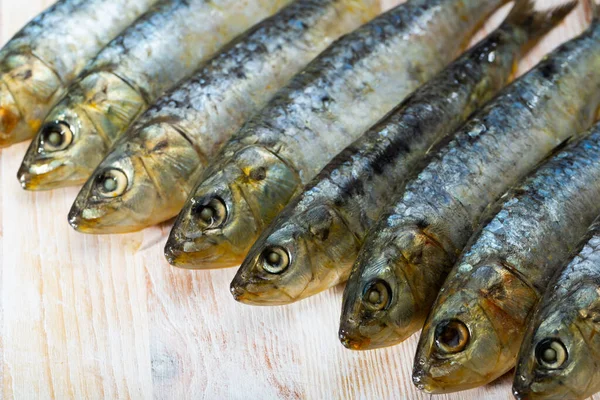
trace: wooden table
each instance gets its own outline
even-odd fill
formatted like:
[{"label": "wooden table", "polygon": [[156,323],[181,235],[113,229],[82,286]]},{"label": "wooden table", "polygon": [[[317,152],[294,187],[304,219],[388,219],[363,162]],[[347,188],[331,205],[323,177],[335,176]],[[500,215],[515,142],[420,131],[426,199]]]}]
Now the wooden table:
[{"label": "wooden table", "polygon": [[[389,398],[421,399],[430,397],[414,389],[410,376],[417,336],[396,347],[368,352],[352,352],[342,347],[337,338],[337,333],[342,287],[290,306],[269,308],[251,307],[236,303],[227,289],[236,269],[191,272],[170,267],[161,255],[170,224],[128,235],[88,236],[74,232],[67,223],[66,215],[77,192],[77,188],[41,193],[24,192],[14,176],[28,144],[22,144],[0,152],[0,339],[2,398],[11,399],[188,398],[276,399]],[[49,0],[0,0],[1,42],[5,42],[33,16],[53,2]],[[581,31],[586,25],[588,11],[582,5],[560,28],[547,37],[522,64],[521,72],[532,66],[543,54]],[[511,399],[509,375],[498,382],[476,390],[438,397],[442,399]],[[499,14],[484,30],[492,28],[503,17]],[[544,4],[559,1],[543,0]]]}]

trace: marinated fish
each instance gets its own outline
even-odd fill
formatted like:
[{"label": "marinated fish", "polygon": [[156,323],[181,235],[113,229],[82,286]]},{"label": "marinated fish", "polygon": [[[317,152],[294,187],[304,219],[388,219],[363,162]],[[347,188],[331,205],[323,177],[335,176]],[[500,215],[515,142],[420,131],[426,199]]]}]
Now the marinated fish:
[{"label": "marinated fish", "polygon": [[598,219],[585,236],[575,252],[577,256],[560,271],[548,286],[543,298],[537,307],[537,311],[530,323],[521,347],[513,388],[516,399],[584,399],[600,391],[600,219]]},{"label": "marinated fish", "polygon": [[63,96],[68,86],[98,52],[153,4],[157,0],[60,0],[32,20],[7,43],[0,51],[0,147],[6,147],[34,136],[49,111]]},{"label": "marinated fish", "polygon": [[205,65],[190,79],[183,82],[164,96],[139,118],[136,123],[126,134],[121,136],[80,192],[69,215],[70,224],[80,232],[105,233],[130,232],[164,221],[177,215],[202,171],[219,150],[253,113],[258,110],[287,82],[336,38],[373,18],[379,11],[379,2],[375,0],[298,0],[275,15],[254,27]]},{"label": "marinated fish", "polygon": [[439,71],[459,53],[481,21],[506,0],[412,0],[388,12],[334,43],[274,97],[261,112],[255,114],[223,149],[217,159],[203,174],[175,223],[165,250],[166,257],[173,265],[191,268],[229,267],[239,265],[257,237],[291,199],[332,158],[396,105],[408,94]]},{"label": "marinated fish", "polygon": [[[433,151],[429,163],[382,212],[379,220],[368,233],[345,288],[339,338],[345,346],[354,349],[365,349],[392,345],[401,342],[421,327],[443,281],[477,227],[481,215],[488,205],[496,200],[554,149],[575,132],[582,132],[593,123],[600,100],[600,26],[595,25],[580,37],[562,46],[531,71],[508,87],[479,111],[438,151]],[[571,2],[561,9],[566,12],[575,5]]]},{"label": "marinated fish", "polygon": [[17,176],[25,190],[44,190],[84,183],[102,159],[119,135],[125,131],[135,118],[168,89],[197,69],[199,65],[230,40],[254,24],[275,12],[291,0],[171,0],[160,2],[102,50],[80,75],[76,83],[70,87],[67,95],[50,111],[41,129],[30,145]]},{"label": "marinated fish", "polygon": [[600,213],[600,128],[595,134],[578,142],[551,158],[519,185],[505,195],[498,206],[492,207],[493,218],[476,234],[445,282],[422,332],[416,355],[413,380],[418,387],[428,392],[439,393],[468,389],[488,383],[501,376],[513,367],[525,332],[530,313],[556,271],[567,259],[589,226]]},{"label": "marinated fish", "polygon": [[[429,148],[437,141],[454,132],[474,110],[479,108],[502,88],[512,77],[516,63],[523,53],[561,18],[549,18],[545,13],[538,15],[532,12],[532,2],[520,1],[502,26],[438,75],[421,87],[383,119],[331,161],[278,216],[255,243],[232,283],[232,292],[237,294],[237,300],[252,304],[284,304],[297,301],[327,289],[346,280],[368,229],[375,223],[378,213],[421,161]],[[285,261],[277,268],[269,261],[274,260],[277,267],[281,256]]]}]

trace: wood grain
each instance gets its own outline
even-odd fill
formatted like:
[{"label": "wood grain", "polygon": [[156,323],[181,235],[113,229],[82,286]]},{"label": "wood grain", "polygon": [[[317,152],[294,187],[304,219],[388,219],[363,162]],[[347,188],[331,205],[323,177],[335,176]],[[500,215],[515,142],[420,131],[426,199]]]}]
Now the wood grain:
[{"label": "wood grain", "polygon": [[[402,345],[387,349],[359,353],[346,350],[337,341],[337,327],[342,291],[340,287],[291,306],[268,308],[250,307],[235,303],[227,288],[236,270],[188,271],[171,268],[163,258],[162,251],[169,224],[135,234],[116,236],[86,236],[75,232],[67,225],[66,216],[78,189],[59,190],[43,193],[24,192],[14,177],[27,145],[21,144],[0,153],[0,340],[2,399],[150,399],[217,398],[306,399],[421,399],[431,397],[417,391],[411,383],[410,375],[416,335]],[[0,40],[3,44],[29,19],[50,4],[50,0],[0,0]],[[582,30],[587,24],[586,8],[581,6],[559,29],[550,34],[521,65],[521,72],[530,67],[545,53]],[[511,399],[509,375],[498,382],[472,391],[436,397],[440,399]],[[502,11],[484,30],[492,28],[502,18]],[[542,4],[559,2],[546,0]]]}]

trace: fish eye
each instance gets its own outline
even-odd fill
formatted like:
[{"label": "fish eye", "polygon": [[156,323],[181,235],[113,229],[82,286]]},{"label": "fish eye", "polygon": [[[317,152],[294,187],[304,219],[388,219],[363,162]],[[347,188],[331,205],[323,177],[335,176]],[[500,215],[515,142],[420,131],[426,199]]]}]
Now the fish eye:
[{"label": "fish eye", "polygon": [[56,121],[54,122],[48,123],[42,128],[41,141],[42,148],[46,151],[51,152],[63,150],[70,146],[73,140],[73,133],[71,128],[67,123]]},{"label": "fish eye", "polygon": [[200,223],[204,229],[217,228],[223,224],[227,216],[227,210],[223,201],[218,198],[213,198],[206,204],[201,205],[199,204],[193,208],[192,212],[196,215]]},{"label": "fish eye", "polygon": [[390,302],[391,296],[391,290],[389,286],[386,281],[380,280],[375,280],[370,283],[365,289],[363,293],[363,302],[368,309],[372,311],[379,311],[387,308]]},{"label": "fish eye", "polygon": [[470,339],[470,334],[466,325],[461,321],[454,319],[450,320],[444,321],[437,325],[435,332],[435,342],[438,348],[443,352],[449,354],[457,353],[463,351],[467,345]]},{"label": "fish eye", "polygon": [[290,263],[290,257],[287,251],[280,247],[269,247],[263,251],[262,256],[262,268],[267,272],[273,274],[279,274],[286,270]]},{"label": "fish eye", "polygon": [[567,351],[563,343],[557,339],[545,339],[538,343],[535,350],[536,358],[539,364],[543,367],[549,369],[556,369],[561,367],[566,361],[568,357]]},{"label": "fish eye", "polygon": [[128,185],[128,181],[127,177],[124,172],[118,169],[109,169],[104,171],[98,176],[96,185],[97,189],[101,196],[110,198],[115,197],[122,195],[125,191]]}]

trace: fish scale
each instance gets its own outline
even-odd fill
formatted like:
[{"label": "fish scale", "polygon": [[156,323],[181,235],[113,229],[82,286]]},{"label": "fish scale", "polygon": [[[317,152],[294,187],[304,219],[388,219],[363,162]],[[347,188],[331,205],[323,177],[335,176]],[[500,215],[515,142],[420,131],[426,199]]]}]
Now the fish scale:
[{"label": "fish scale", "polygon": [[[351,339],[351,348],[366,348],[386,346],[401,342],[421,327],[445,278],[480,222],[486,208],[533,168],[566,139],[590,126],[595,119],[600,101],[600,25],[595,22],[584,34],[558,48],[536,67],[508,87],[479,111],[449,139],[432,151],[428,164],[382,212],[380,218],[367,235],[345,289],[340,330]],[[390,300],[382,309],[373,310],[365,296],[372,291],[383,291]]]},{"label": "fish scale", "polygon": [[102,50],[86,68],[64,98],[50,111],[41,129],[30,145],[18,173],[18,178],[24,188],[30,190],[45,190],[84,183],[119,136],[123,134],[138,116],[167,90],[194,72],[221,48],[244,31],[288,4],[292,0],[162,0]]},{"label": "fish scale", "polygon": [[[243,259],[252,243],[285,205],[326,163],[396,105],[408,94],[454,59],[486,16],[505,2],[501,0],[481,2],[466,0],[412,0],[395,8],[335,42],[284,88],[226,144],[215,162],[205,171],[174,226],[165,250],[169,261],[177,266],[196,268],[228,267],[238,265]],[[252,179],[252,170],[261,170],[260,179]],[[199,221],[201,213],[207,218]],[[217,218],[208,219],[209,213]]]},{"label": "fish scale", "polygon": [[[83,187],[74,204],[69,217],[70,224],[81,232],[106,233],[125,232],[140,229],[176,216],[197,179],[209,161],[252,113],[260,109],[274,94],[281,87],[332,42],[336,38],[374,17],[380,9],[377,0],[299,0],[249,30],[203,66],[191,77],[163,96],[141,116],[131,128],[120,138]],[[121,170],[130,184],[114,197],[102,194],[100,183],[107,170]]]},{"label": "fish scale", "polygon": [[156,0],[60,0],[32,20],[5,45],[0,52],[0,147],[6,147],[18,142],[31,138],[36,132],[46,115],[65,93],[69,85],[100,50],[144,12],[156,2]]},{"label": "fish scale", "polygon": [[[368,229],[376,222],[379,212],[419,166],[430,148],[459,127],[473,111],[481,107],[509,82],[513,74],[516,63],[523,54],[564,16],[564,11],[553,18],[538,18],[542,24],[531,24],[534,13],[527,2],[520,2],[500,28],[417,90],[379,122],[332,160],[327,165],[279,215],[253,246],[231,285],[237,300],[251,304],[272,305],[301,300],[346,280]],[[284,249],[290,262],[283,271],[274,274],[269,272],[268,257],[274,248]],[[315,230],[326,234],[315,235]]]},{"label": "fish scale", "polygon": [[[470,388],[491,382],[513,367],[532,311],[554,274],[569,257],[588,227],[600,213],[600,126],[596,126],[584,137],[549,159],[487,211],[486,221],[475,235],[446,280],[426,323],[418,347],[415,365],[415,382],[422,388],[431,392],[446,392]],[[448,321],[468,329],[466,337],[456,341],[462,345],[450,353],[438,344],[447,328],[440,328]],[[456,308],[460,304],[463,310]]]},{"label": "fish scale", "polygon": [[[557,272],[551,280],[532,317],[524,336],[519,355],[513,386],[516,399],[534,399],[561,398],[584,399],[600,391],[598,376],[600,357],[600,219],[597,219],[580,241],[572,253],[574,257],[569,259]],[[596,126],[588,144],[589,151],[593,151],[600,141],[600,126]],[[556,360],[543,358],[543,350],[553,350]]]}]

